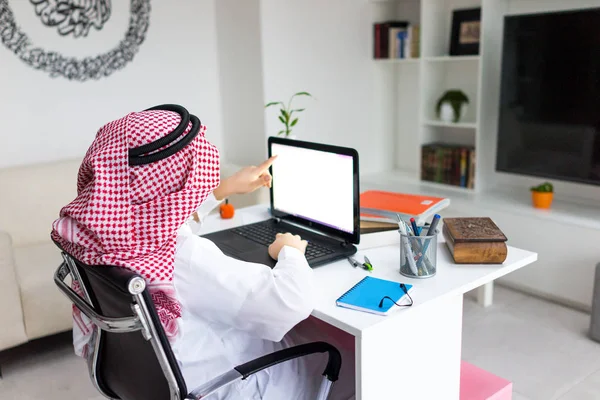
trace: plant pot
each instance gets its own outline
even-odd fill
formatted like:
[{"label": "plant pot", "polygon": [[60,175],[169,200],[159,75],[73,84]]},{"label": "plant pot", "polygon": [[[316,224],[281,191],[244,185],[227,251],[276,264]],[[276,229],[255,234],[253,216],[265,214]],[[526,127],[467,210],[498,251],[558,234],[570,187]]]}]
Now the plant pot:
[{"label": "plant pot", "polygon": [[532,202],[534,207],[536,208],[547,209],[551,206],[553,198],[553,192],[544,192],[532,191]]},{"label": "plant pot", "polygon": [[440,107],[440,119],[445,122],[450,123],[454,123],[458,122],[463,119],[466,113],[468,108],[466,103],[462,103],[460,107],[460,112],[458,116],[455,115],[454,109],[449,101],[443,101]]}]

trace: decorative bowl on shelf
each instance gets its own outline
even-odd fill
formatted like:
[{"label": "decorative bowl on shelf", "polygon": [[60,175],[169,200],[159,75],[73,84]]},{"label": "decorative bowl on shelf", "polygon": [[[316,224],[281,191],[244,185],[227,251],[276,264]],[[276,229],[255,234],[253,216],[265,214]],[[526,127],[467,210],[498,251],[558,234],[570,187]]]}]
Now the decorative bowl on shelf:
[{"label": "decorative bowl on shelf", "polygon": [[452,89],[445,92],[438,101],[436,107],[436,113],[439,119],[448,123],[456,123],[465,117],[468,108],[469,100],[466,94],[460,90],[456,89]]},{"label": "decorative bowl on shelf", "polygon": [[549,209],[552,203],[553,197],[553,186],[550,182],[546,182],[530,189],[532,194],[532,201],[534,208]]}]

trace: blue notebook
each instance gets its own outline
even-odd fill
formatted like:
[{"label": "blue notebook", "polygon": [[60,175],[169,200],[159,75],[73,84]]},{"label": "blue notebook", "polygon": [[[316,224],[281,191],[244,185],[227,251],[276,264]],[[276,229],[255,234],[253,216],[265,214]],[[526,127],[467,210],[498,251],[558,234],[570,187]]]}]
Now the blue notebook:
[{"label": "blue notebook", "polygon": [[[408,297],[400,286],[400,283],[367,276],[336,300],[337,305],[343,307],[382,315],[386,315],[393,307],[398,308],[393,302],[388,299],[383,300],[382,307],[379,307],[381,301],[386,295],[399,304],[409,304]],[[409,294],[414,285],[404,284]]]}]

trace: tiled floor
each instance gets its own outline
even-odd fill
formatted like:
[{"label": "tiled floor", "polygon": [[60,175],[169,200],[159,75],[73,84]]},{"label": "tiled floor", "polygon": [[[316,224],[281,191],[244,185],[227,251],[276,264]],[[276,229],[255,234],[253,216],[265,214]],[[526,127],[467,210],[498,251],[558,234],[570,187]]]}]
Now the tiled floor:
[{"label": "tiled floor", "polygon": [[0,353],[0,359],[3,377],[0,381],[0,400],[99,400],[104,399],[91,386],[84,363],[73,354],[70,333],[56,336],[36,341],[8,352]]},{"label": "tiled floor", "polygon": [[[495,293],[495,303],[491,308],[483,309],[476,305],[473,300],[465,299],[463,354],[465,360],[512,381],[514,388],[513,400],[600,400],[600,344],[587,339],[589,315],[568,309],[497,286]],[[4,378],[0,382],[0,400],[71,400],[98,400],[102,398],[91,388],[83,362],[73,355],[69,335],[62,335],[32,343],[9,352],[0,353],[0,359],[3,363]]]},{"label": "tiled floor", "polygon": [[590,318],[588,314],[582,313],[506,289],[497,287],[495,293],[495,303],[490,309],[482,309],[472,301],[466,299],[464,305],[463,344],[463,359],[513,382],[514,400],[600,400],[600,344],[590,340],[587,335]]}]

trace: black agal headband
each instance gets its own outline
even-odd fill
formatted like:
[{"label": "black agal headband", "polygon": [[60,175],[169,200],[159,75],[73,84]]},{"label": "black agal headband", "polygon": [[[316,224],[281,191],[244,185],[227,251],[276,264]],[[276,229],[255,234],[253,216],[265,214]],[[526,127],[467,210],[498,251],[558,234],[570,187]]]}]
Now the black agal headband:
[{"label": "black agal headband", "polygon": [[[183,106],[172,104],[165,104],[150,108],[144,111],[159,110],[172,111],[178,113],[181,118],[179,125],[171,132],[165,136],[150,143],[129,149],[129,166],[135,166],[149,164],[167,158],[181,150],[193,140],[198,135],[201,125],[199,118],[190,114]],[[180,140],[178,140],[184,133],[190,121],[192,124],[191,131]],[[160,151],[157,150],[172,143],[172,145]]]}]

